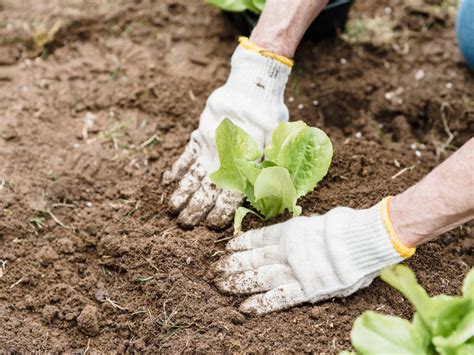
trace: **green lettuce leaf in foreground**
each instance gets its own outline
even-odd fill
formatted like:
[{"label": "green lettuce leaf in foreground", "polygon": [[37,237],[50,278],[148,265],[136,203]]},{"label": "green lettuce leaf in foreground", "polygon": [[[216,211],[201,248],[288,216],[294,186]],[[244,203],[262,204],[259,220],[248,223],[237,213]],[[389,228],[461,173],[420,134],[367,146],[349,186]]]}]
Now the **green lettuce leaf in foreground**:
[{"label": "green lettuce leaf in foreground", "polygon": [[372,312],[366,312],[359,317],[354,324],[351,334],[351,340],[357,354],[426,354],[459,355],[472,354],[474,350],[474,300],[473,293],[474,269],[470,270],[463,283],[463,293],[462,297],[442,295],[430,297],[424,289],[419,285],[413,272],[404,264],[382,269],[381,278],[399,291],[414,305],[416,310],[412,322],[400,318],[382,315]]},{"label": "green lettuce leaf in foreground", "polygon": [[232,123],[229,119],[225,118],[216,130],[216,142],[220,163],[219,169],[210,175],[211,180],[220,188],[233,190],[242,193],[250,204],[257,212],[242,207],[237,210],[234,219],[234,229],[236,233],[240,232],[243,219],[250,211],[266,219],[271,218],[283,213],[286,209],[295,216],[301,214],[301,208],[296,203],[298,198],[313,190],[316,185],[327,173],[332,157],[332,145],[326,134],[318,129],[307,126],[304,122],[283,122],[274,131],[272,137],[272,144],[265,149],[265,160],[261,161],[262,153],[254,140],[243,130]]},{"label": "green lettuce leaf in foreground", "polygon": [[353,345],[361,354],[411,354],[415,355],[427,353],[427,344],[424,338],[424,334],[415,332],[414,325],[407,320],[392,316],[379,314],[371,311],[366,311],[355,322],[351,336]]}]

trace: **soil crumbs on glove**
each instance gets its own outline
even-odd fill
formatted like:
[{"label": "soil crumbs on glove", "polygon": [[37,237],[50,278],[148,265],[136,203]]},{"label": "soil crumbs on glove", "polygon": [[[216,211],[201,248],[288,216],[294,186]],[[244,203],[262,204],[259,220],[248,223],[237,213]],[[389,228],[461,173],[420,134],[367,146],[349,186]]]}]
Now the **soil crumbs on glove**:
[{"label": "soil crumbs on glove", "polygon": [[[217,240],[231,237],[231,228],[217,233],[200,226],[189,232],[177,228],[176,219],[167,213],[166,202],[172,189],[160,185],[161,173],[178,157],[195,126],[208,95],[225,80],[237,33],[226,18],[200,0],[123,1],[28,0],[0,2],[0,352],[71,351],[221,352],[226,351],[310,351],[327,354],[350,348],[349,334],[353,320],[366,309],[410,318],[413,309],[399,294],[379,280],[355,295],[259,317],[246,317],[237,310],[243,298],[223,295],[214,287],[212,265],[223,255],[224,243]],[[302,43],[286,96],[292,118],[323,128],[333,140],[335,154],[333,167],[316,191],[302,200],[304,214],[323,213],[338,205],[364,209],[389,194],[400,192],[421,178],[473,135],[473,77],[463,64],[454,38],[454,17],[448,1],[388,1],[388,6],[374,0],[357,2],[351,14],[350,34],[318,43]],[[463,277],[473,263],[471,226],[466,225],[419,249],[409,264],[430,293],[459,294]],[[243,228],[256,228],[263,224],[250,216]]]}]

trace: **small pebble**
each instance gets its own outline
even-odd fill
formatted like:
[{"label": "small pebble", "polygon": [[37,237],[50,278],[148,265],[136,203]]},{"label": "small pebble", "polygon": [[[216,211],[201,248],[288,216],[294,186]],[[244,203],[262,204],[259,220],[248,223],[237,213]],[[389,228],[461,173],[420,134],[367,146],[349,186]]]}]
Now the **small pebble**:
[{"label": "small pebble", "polygon": [[418,147],[417,146],[415,143],[412,143],[410,146],[411,149],[414,150]]},{"label": "small pebble", "polygon": [[388,15],[392,13],[392,8],[387,6],[387,7],[384,8],[384,12],[387,16]]},{"label": "small pebble", "polygon": [[422,156],[422,154],[419,150],[415,150],[415,154],[418,158]]},{"label": "small pebble", "polygon": [[446,85],[446,86],[447,89],[451,89],[453,86],[454,85],[450,82],[449,81]]},{"label": "small pebble", "polygon": [[319,103],[318,100],[315,100],[311,103],[315,106],[318,106]]},{"label": "small pebble", "polygon": [[425,71],[423,69],[419,69],[419,71],[418,69],[415,75],[415,78],[417,81],[422,80],[425,76]]},{"label": "small pebble", "polygon": [[343,65],[347,64],[347,60],[345,58],[341,58],[340,61],[341,64]]},{"label": "small pebble", "polygon": [[296,107],[300,110],[302,110],[304,107],[304,105],[302,104],[300,104]]},{"label": "small pebble", "polygon": [[290,96],[292,97],[289,97],[288,101],[291,103],[294,102],[295,98],[294,100],[294,97]]},{"label": "small pebble", "polygon": [[100,288],[96,290],[95,294],[95,298],[97,301],[97,302],[101,303],[105,302],[108,297],[109,299],[109,294],[107,290],[104,288]]},{"label": "small pebble", "polygon": [[90,202],[86,202],[86,206],[88,207],[92,207],[92,203]]},{"label": "small pebble", "polygon": [[357,132],[355,135],[356,138],[359,139],[362,137],[362,133],[361,132]]}]

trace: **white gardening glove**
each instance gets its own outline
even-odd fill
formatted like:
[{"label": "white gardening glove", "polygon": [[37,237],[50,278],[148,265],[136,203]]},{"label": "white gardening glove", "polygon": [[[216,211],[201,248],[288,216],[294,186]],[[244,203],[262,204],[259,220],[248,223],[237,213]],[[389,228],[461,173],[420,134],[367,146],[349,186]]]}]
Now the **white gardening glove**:
[{"label": "white gardening glove", "polygon": [[170,198],[169,204],[171,212],[179,215],[178,224],[189,227],[195,225],[207,217],[208,224],[214,227],[224,227],[231,219],[236,208],[244,198],[238,193],[220,190],[209,180],[209,174],[218,169],[219,163],[215,140],[215,130],[224,118],[228,118],[252,136],[262,149],[266,142],[270,141],[273,129],[282,121],[288,121],[288,110],[284,103],[284,91],[291,69],[290,64],[284,64],[274,57],[279,57],[267,52],[259,52],[248,40],[242,39],[232,57],[230,74],[227,83],[212,93],[200,118],[199,128],[192,133],[190,141],[182,154],[169,171],[163,175],[163,183],[168,184],[179,179],[179,185]]},{"label": "white gardening glove", "polygon": [[407,248],[399,242],[392,225],[388,211],[388,198],[371,208],[362,210],[338,207],[321,216],[297,217],[283,223],[248,232],[227,243],[227,249],[236,252],[222,259],[217,265],[218,271],[223,273],[223,279],[218,282],[218,287],[225,292],[241,294],[259,294],[249,297],[240,307],[241,312],[260,314],[285,309],[304,302],[315,302],[329,298],[347,296],[359,289],[369,285],[383,267],[398,263],[414,253],[414,248]]}]

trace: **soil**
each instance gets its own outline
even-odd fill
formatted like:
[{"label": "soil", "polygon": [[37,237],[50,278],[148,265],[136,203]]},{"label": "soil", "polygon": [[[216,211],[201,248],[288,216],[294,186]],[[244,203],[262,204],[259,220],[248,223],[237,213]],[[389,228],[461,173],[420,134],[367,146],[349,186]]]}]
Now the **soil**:
[{"label": "soil", "polygon": [[[226,80],[230,55],[235,47],[237,31],[220,12],[198,0],[125,1],[73,0],[4,0],[0,2],[0,261],[0,352],[51,351],[161,351],[166,352],[281,351],[333,353],[350,348],[349,335],[353,319],[368,309],[410,318],[413,310],[406,299],[378,279],[370,287],[344,299],[337,299],[258,317],[246,317],[237,310],[243,298],[221,294],[215,287],[212,266],[224,253],[225,240],[230,238],[233,230],[212,231],[203,225],[189,231],[181,230],[165,206],[172,187],[161,186],[161,175],[180,154],[197,122],[208,95]],[[323,128],[333,140],[335,155],[331,171],[315,191],[301,200],[304,214],[323,213],[338,205],[362,209],[415,183],[474,134],[473,77],[466,68],[456,46],[453,13],[443,1],[388,0],[384,6],[373,0],[356,2],[350,19],[380,18],[391,26],[388,33],[375,31],[364,38],[332,38],[316,44],[306,40],[300,47],[286,97],[292,118]],[[472,223],[443,235],[439,240],[423,246],[408,263],[430,293],[459,294],[463,277],[473,263]],[[47,31],[60,20],[60,29],[43,49],[38,40],[42,25]],[[263,223],[249,216],[244,229],[257,228]],[[447,144],[450,133],[455,137]]]}]

